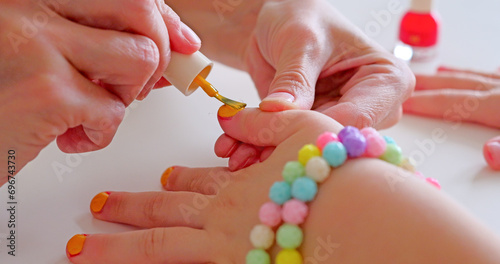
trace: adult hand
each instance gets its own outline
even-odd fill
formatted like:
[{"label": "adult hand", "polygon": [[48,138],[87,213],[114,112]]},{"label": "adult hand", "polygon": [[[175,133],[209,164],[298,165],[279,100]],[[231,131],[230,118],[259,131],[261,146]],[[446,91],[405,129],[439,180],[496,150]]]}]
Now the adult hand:
[{"label": "adult hand", "polygon": [[[436,75],[418,75],[416,78],[417,81],[416,90],[412,97],[405,102],[403,106],[405,113],[441,118],[455,122],[471,122],[495,128],[500,128],[500,119],[498,115],[500,112],[500,74],[496,73],[486,73],[446,68],[440,68]],[[484,146],[484,156],[489,165],[494,169],[500,170],[500,138],[496,137],[488,141]]]},{"label": "adult hand", "polygon": [[209,56],[235,67],[248,71],[255,83],[262,100],[260,108],[265,111],[277,111],[287,109],[313,109],[324,113],[345,125],[351,125],[359,127],[372,126],[379,128],[389,127],[398,121],[402,112],[401,103],[410,96],[414,85],[414,77],[409,68],[367,37],[324,0],[248,1],[240,1],[235,7],[227,6],[214,11],[213,1],[177,0],[167,0],[175,9],[182,13],[184,18],[203,38],[205,51]]},{"label": "adult hand", "polygon": [[274,111],[295,108],[316,110],[328,115],[343,124],[360,127],[371,126],[378,128],[384,128],[394,125],[401,117],[401,104],[411,93],[414,83],[413,75],[406,66],[365,36],[329,4],[325,1],[268,1],[262,6],[245,55],[245,61],[249,72],[252,77],[263,100],[260,106],[263,111]]},{"label": "adult hand", "polygon": [[0,150],[3,156],[11,149],[17,152],[16,166],[18,170],[37,155],[39,151],[56,138],[60,149],[66,152],[80,152],[100,149],[109,144],[123,116],[125,107],[138,97],[143,98],[159,80],[169,61],[171,49],[184,53],[191,53],[199,49],[200,41],[169,7],[159,0],[137,1],[133,0],[89,1],[46,0],[35,2],[28,0],[8,0],[0,2],[0,130]]}]

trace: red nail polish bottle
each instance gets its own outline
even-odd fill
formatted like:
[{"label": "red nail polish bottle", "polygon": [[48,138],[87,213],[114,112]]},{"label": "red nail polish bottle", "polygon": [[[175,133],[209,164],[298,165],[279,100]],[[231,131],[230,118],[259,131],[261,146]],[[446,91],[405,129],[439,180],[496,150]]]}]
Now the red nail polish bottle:
[{"label": "red nail polish bottle", "polygon": [[433,9],[433,0],[412,0],[410,9],[407,12],[402,19],[400,27],[399,36],[400,41],[394,50],[394,54],[399,58],[410,62],[423,63],[435,60],[438,56],[438,51],[439,21],[437,13]]}]

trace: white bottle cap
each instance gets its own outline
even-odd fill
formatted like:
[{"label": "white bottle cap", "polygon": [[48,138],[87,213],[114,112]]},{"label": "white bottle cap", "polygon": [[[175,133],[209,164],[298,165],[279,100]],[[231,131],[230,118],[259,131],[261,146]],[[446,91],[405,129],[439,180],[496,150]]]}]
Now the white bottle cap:
[{"label": "white bottle cap", "polygon": [[163,75],[166,79],[182,93],[187,96],[194,92],[199,86],[199,85],[194,82],[196,76],[200,75],[201,77],[206,78],[209,74],[214,64],[204,55],[198,51],[190,55],[187,55],[172,51],[171,54],[171,60],[166,70]]},{"label": "white bottle cap", "polygon": [[411,2],[411,6],[410,10],[414,12],[421,13],[429,13],[432,11],[433,7],[433,0],[412,0]]}]

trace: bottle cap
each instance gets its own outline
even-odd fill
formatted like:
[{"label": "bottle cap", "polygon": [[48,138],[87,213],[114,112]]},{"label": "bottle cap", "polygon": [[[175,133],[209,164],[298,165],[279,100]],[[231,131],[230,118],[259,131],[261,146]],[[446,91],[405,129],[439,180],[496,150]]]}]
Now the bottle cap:
[{"label": "bottle cap", "polygon": [[433,0],[412,0],[410,10],[414,12],[421,13],[429,13],[432,11],[433,7]]},{"label": "bottle cap", "polygon": [[206,78],[209,74],[214,64],[204,55],[198,51],[190,55],[183,54],[172,51],[171,54],[171,60],[166,70],[163,75],[166,79],[182,93],[187,96],[194,92],[199,86],[198,84],[194,82],[196,76],[200,75],[201,77]]}]

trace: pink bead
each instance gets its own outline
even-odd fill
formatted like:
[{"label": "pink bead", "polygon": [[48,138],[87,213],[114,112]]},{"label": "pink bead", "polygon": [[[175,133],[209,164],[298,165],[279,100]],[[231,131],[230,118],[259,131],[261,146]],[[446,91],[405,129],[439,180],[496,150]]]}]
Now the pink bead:
[{"label": "pink bead", "polygon": [[324,132],[317,138],[316,145],[320,150],[322,150],[324,146],[330,142],[338,142],[339,140],[337,135],[333,133],[329,132]]},{"label": "pink bead", "polygon": [[283,221],[287,223],[298,225],[304,222],[304,221],[308,214],[308,207],[305,203],[301,201],[296,199],[292,199],[284,204],[283,206],[282,213]]},{"label": "pink bead", "polygon": [[439,190],[441,189],[441,186],[440,183],[438,182],[439,181],[433,178],[426,178],[426,181],[430,184],[434,186]]},{"label": "pink bead", "polygon": [[420,179],[425,180],[425,177],[421,172],[417,171],[416,170],[415,175],[416,177]]},{"label": "pink bead", "polygon": [[379,157],[384,154],[384,153],[386,149],[386,142],[382,136],[374,129],[370,127],[366,127],[361,130],[361,134],[365,137],[366,141],[366,147],[364,155],[368,157]]},{"label": "pink bead", "polygon": [[271,227],[274,227],[281,223],[281,207],[275,203],[273,202],[268,202],[264,204],[260,207],[259,214],[259,218],[262,224],[264,224]]}]

